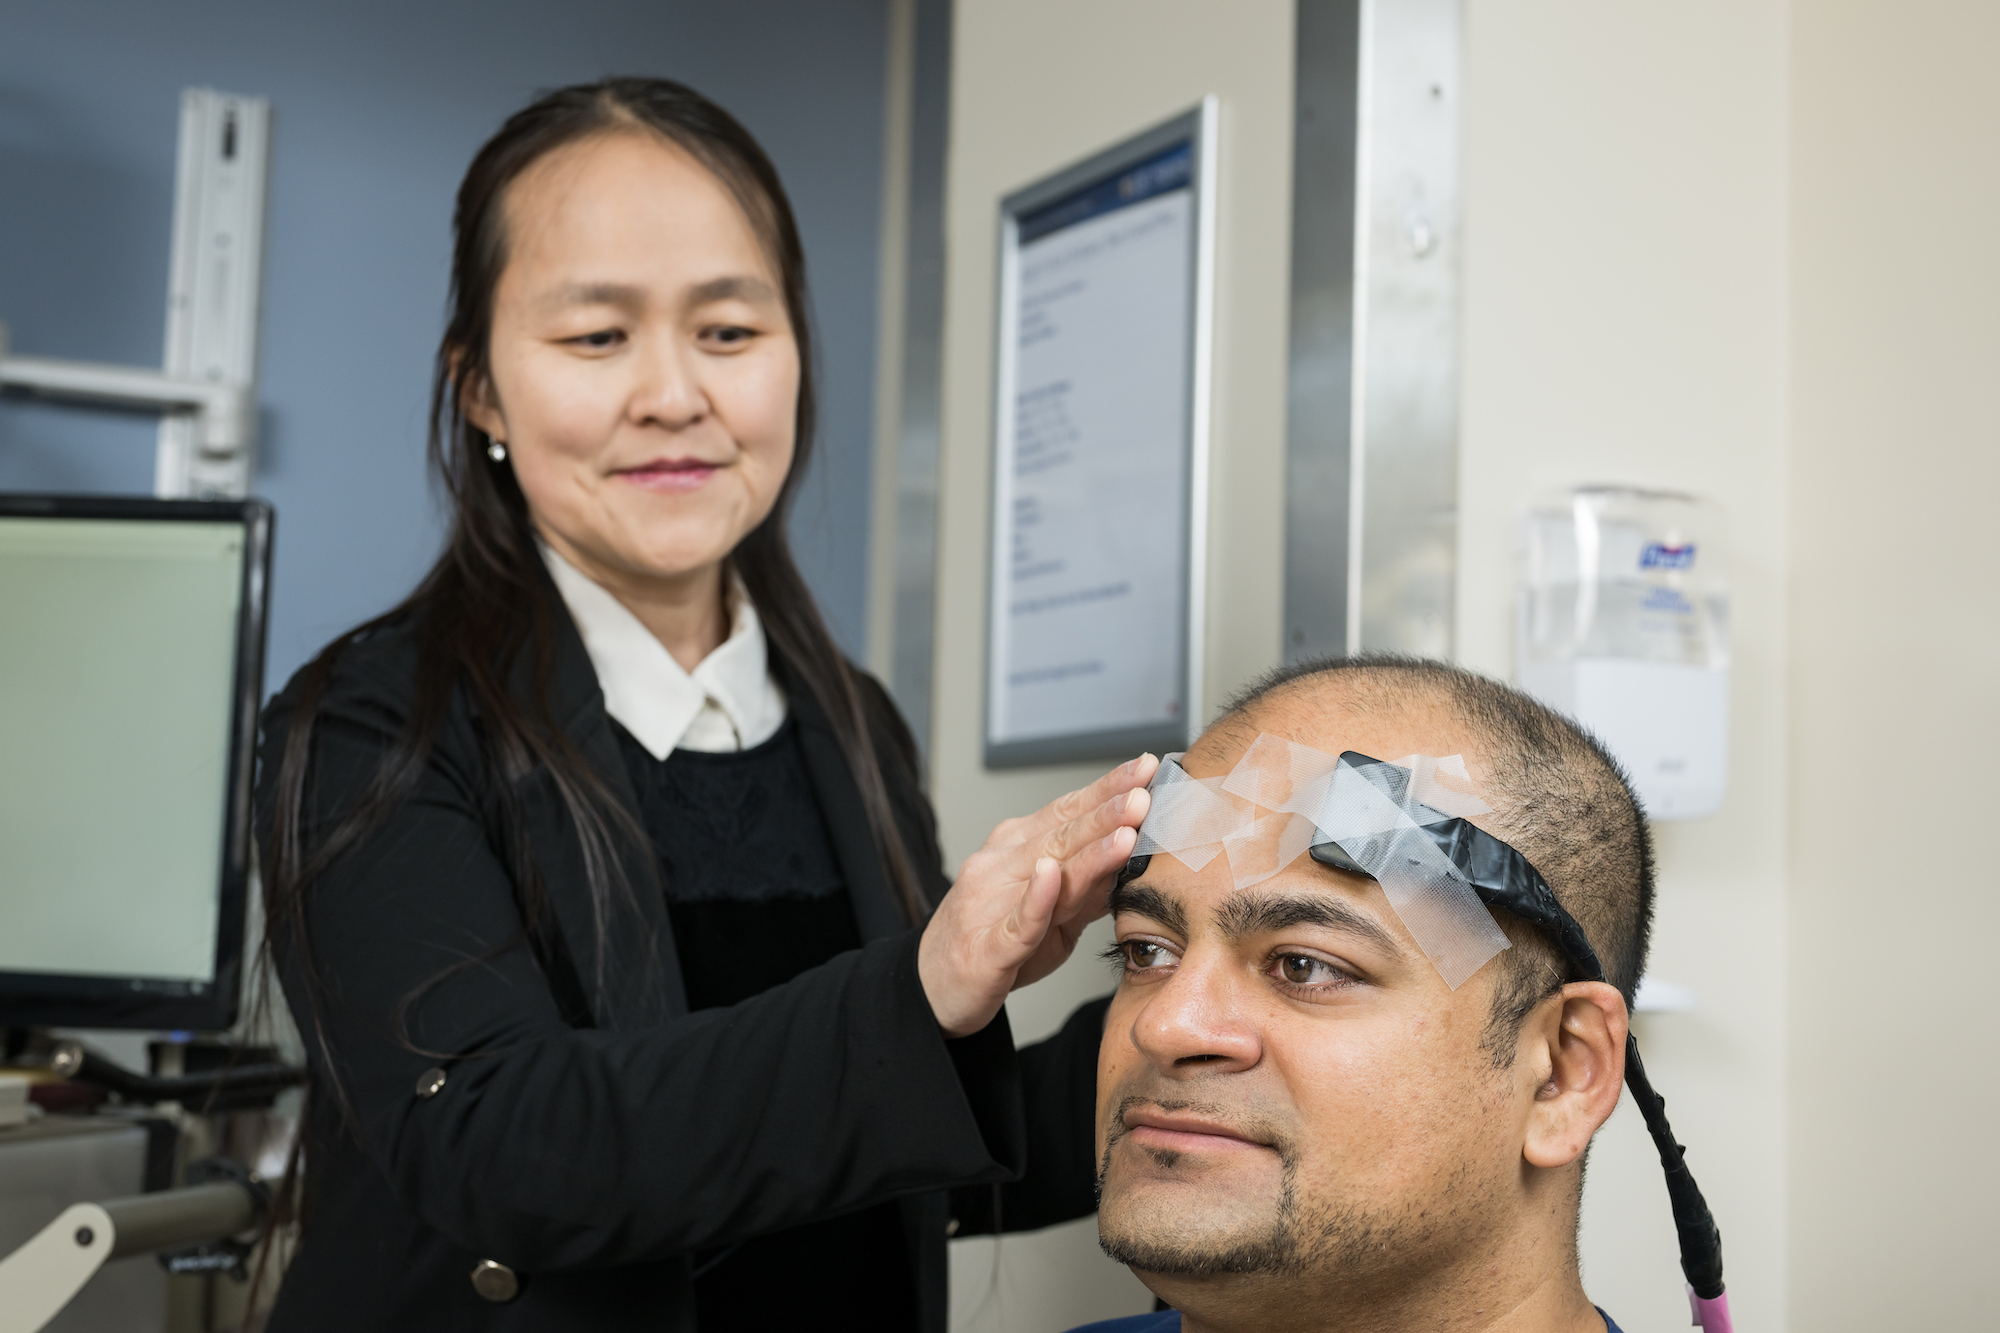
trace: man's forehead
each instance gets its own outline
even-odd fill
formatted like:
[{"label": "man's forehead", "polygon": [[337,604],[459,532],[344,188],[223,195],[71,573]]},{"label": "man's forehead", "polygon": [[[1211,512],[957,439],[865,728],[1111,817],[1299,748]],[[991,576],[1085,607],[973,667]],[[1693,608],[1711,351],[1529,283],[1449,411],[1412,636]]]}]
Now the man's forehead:
[{"label": "man's forehead", "polygon": [[1145,873],[1113,895],[1112,908],[1115,913],[1140,912],[1189,935],[1215,930],[1233,935],[1312,922],[1371,938],[1398,961],[1421,960],[1421,952],[1375,881],[1301,857],[1268,879],[1246,889],[1236,888],[1227,862],[1221,857],[1194,871],[1172,856],[1153,856]]},{"label": "man's forehead", "polygon": [[1219,917],[1284,924],[1330,918],[1327,877],[1346,870],[1366,885],[1364,900],[1387,931],[1432,963],[1448,988],[1455,990],[1509,943],[1473,884],[1487,882],[1459,858],[1465,835],[1476,849],[1492,841],[1470,819],[1495,812],[1477,793],[1486,769],[1460,710],[1441,697],[1412,692],[1354,696],[1323,688],[1309,691],[1279,688],[1222,718],[1184,756],[1171,756],[1154,783],[1154,804],[1139,832],[1139,855],[1165,854],[1193,871],[1217,875],[1187,879],[1188,890],[1203,897],[1255,889],[1282,875],[1283,886],[1322,901],[1259,913],[1231,905]]},{"label": "man's forehead", "polygon": [[1331,755],[1350,750],[1377,756],[1463,754],[1476,783],[1486,771],[1482,747],[1465,722],[1444,700],[1408,693],[1390,696],[1343,684],[1315,681],[1277,690],[1216,723],[1193,742],[1180,762],[1190,775],[1198,778],[1225,775],[1264,733]]}]

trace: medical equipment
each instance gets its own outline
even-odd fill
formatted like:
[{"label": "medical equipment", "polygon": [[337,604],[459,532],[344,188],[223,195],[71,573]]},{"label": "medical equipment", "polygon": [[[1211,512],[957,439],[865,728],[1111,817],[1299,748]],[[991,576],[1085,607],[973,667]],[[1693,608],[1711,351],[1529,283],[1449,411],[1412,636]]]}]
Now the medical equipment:
[{"label": "medical equipment", "polygon": [[36,1333],[57,1316],[108,1261],[184,1246],[199,1246],[241,1233],[257,1225],[269,1202],[261,1183],[231,1174],[225,1178],[184,1188],[71,1205],[25,1244],[0,1259],[0,1333]]},{"label": "medical equipment", "polygon": [[[281,1063],[270,1049],[163,1043],[184,1073],[146,1075],[130,1071],[76,1041],[15,1029],[0,1047],[0,1062],[44,1080],[38,1088],[64,1092],[64,1100],[101,1101],[110,1092],[123,1104],[88,1115],[43,1115],[0,1133],[0,1333],[35,1333],[63,1314],[62,1327],[155,1327],[149,1316],[163,1310],[163,1274],[205,1279],[228,1275],[245,1292],[255,1244],[248,1234],[269,1208],[269,1190],[250,1169],[221,1157],[206,1157],[187,1168],[188,1187],[172,1190],[178,1146],[235,1137],[218,1119],[194,1127],[189,1113],[267,1112],[277,1094],[304,1082],[304,1070]],[[158,1264],[121,1264],[96,1281],[105,1263],[158,1251]]]}]

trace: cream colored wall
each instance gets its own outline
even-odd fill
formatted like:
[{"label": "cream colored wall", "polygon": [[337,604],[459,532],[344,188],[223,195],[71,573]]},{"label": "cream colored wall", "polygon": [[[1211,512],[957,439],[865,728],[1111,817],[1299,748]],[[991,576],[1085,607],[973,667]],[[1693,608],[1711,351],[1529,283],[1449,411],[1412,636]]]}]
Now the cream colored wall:
[{"label": "cream colored wall", "polygon": [[[1220,97],[1219,184],[1211,586],[1228,591],[1211,604],[1204,709],[1278,658],[1282,534],[1273,520],[1282,477],[1293,17],[1288,0],[961,0],[956,7],[947,201],[947,266],[935,707],[931,780],[949,858],[965,856],[999,819],[1024,812],[1094,775],[1089,765],[989,773],[981,765],[982,670],[987,556],[998,200],[1011,190],[1184,110],[1212,92]],[[996,1276],[991,1241],[961,1241],[954,1245],[954,1324],[961,1329],[1047,1333],[1095,1318],[1150,1309],[1148,1293],[1097,1251],[1093,1220],[1001,1242]],[[1109,978],[1088,942],[1062,973],[1018,995],[1009,1010],[1024,1041],[1051,1031],[1079,1001],[1109,989]]]},{"label": "cream colored wall", "polygon": [[[1786,1327],[1786,513],[1786,7],[1782,0],[1469,0],[1467,15],[1466,263],[1458,645],[1466,664],[1504,677],[1511,673],[1515,521],[1521,506],[1541,490],[1603,480],[1683,489],[1721,500],[1731,517],[1734,641],[1731,791],[1724,811],[1710,819],[1658,826],[1661,879],[1651,973],[1697,991],[1698,1012],[1639,1019],[1641,1049],[1723,1229],[1732,1305],[1744,1329]],[[1676,1244],[1656,1157],[1628,1097],[1593,1149],[1581,1239],[1586,1289],[1632,1333],[1662,1333],[1687,1327]]]},{"label": "cream colored wall", "polygon": [[[2000,617],[1983,509],[2000,486],[2000,127],[2000,11],[1982,0],[1467,0],[1466,251],[1458,650],[1474,668],[1510,672],[1514,517],[1537,491],[1596,480],[1679,488],[1720,499],[1732,517],[1735,639],[1732,796],[1718,817],[1660,827],[1661,893],[1652,972],[1698,993],[1697,1012],[1639,1020],[1647,1059],[1724,1229],[1732,1301],[1742,1327],[1801,1331],[1993,1325],[2000,1303],[1982,1276],[2000,1160],[1986,1145],[2000,1088],[1984,1020],[1985,941],[2000,933],[1992,870],[1931,831],[1981,829],[2000,798],[1989,757],[2000,743]],[[1291,6],[1194,0],[960,0],[955,55],[934,789],[953,856],[969,851],[991,824],[1089,776],[1085,768],[988,775],[978,763],[996,199],[1013,187],[1217,92],[1224,101],[1216,426],[1217,550],[1209,703],[1277,657]],[[1628,1102],[1598,1141],[1586,1190],[1585,1285],[1633,1333],[1685,1328],[1672,1230],[1656,1161]],[[1030,1239],[956,1244],[954,1298],[958,1328],[1044,1330],[1145,1305],[1143,1293],[1099,1260],[1088,1222]],[[1015,1000],[1016,1030],[1038,1036],[1105,982],[1081,963]],[[1862,745],[1899,756],[1908,791],[1856,797]]]},{"label": "cream colored wall", "polygon": [[1793,1328],[1825,1333],[1886,1329],[2000,1328],[2000,1293],[1991,1270],[2000,1182],[2000,1077],[1990,1016],[2000,881],[1985,835],[2000,808],[2000,610],[1992,512],[2000,475],[2000,9],[1989,0],[1814,1],[1793,7],[1792,579],[1790,1245]]}]

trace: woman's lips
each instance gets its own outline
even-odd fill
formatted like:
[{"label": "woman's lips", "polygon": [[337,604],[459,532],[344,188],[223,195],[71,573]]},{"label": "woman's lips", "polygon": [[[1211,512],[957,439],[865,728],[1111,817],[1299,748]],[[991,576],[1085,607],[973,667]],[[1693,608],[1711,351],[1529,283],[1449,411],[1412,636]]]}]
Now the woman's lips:
[{"label": "woman's lips", "polygon": [[633,468],[617,470],[614,475],[634,485],[654,492],[683,493],[699,489],[719,468],[718,464],[692,459],[661,459]]}]

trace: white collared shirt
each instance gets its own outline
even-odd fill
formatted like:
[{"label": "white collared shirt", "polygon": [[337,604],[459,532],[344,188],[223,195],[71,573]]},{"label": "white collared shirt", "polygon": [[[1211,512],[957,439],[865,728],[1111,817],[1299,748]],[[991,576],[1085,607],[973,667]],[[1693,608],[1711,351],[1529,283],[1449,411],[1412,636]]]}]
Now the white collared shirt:
[{"label": "white collared shirt", "polygon": [[607,712],[630,732],[646,750],[662,761],[676,749],[714,753],[749,749],[776,735],[787,715],[787,700],[770,675],[766,639],[757,613],[739,579],[731,578],[731,634],[689,673],[629,609],[545,543],[538,541],[544,561],[578,628],[604,694]]}]

